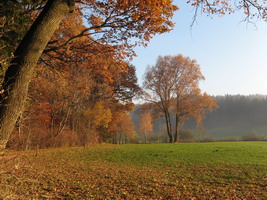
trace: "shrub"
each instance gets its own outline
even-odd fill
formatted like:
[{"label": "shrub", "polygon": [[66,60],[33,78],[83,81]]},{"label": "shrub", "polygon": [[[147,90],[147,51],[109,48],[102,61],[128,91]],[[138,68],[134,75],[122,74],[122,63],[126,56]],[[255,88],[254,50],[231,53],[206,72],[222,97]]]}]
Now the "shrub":
[{"label": "shrub", "polygon": [[242,136],[242,140],[247,141],[257,141],[264,140],[264,137],[259,135],[253,130],[254,131],[251,131],[247,133]]},{"label": "shrub", "polygon": [[186,129],[183,129],[179,130],[179,137],[180,141],[185,142],[193,142],[195,139],[194,133],[190,130]]}]

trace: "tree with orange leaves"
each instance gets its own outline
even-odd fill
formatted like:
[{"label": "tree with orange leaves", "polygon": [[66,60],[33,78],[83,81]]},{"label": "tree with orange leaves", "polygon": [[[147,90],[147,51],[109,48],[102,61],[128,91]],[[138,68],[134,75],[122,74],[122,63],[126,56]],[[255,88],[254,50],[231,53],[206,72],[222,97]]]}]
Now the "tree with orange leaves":
[{"label": "tree with orange leaves", "polygon": [[[201,73],[200,68],[196,61],[178,54],[177,56],[169,56],[159,57],[155,66],[148,68],[144,78],[143,86],[146,91],[143,97],[157,106],[160,111],[164,114],[169,142],[177,142],[179,128],[184,122],[190,118],[194,118],[198,120],[202,119],[206,111],[210,111],[216,107],[215,101],[205,93],[201,93],[199,86],[199,81],[204,80],[204,77]],[[172,124],[172,115],[175,115],[175,125]]]},{"label": "tree with orange leaves", "polygon": [[[36,65],[43,51],[50,52],[65,48],[67,52],[71,49],[65,47],[80,37],[92,37],[91,42],[103,45],[107,44],[112,45],[115,50],[121,52],[120,55],[129,56],[133,55],[132,47],[138,44],[146,45],[149,40],[156,34],[167,32],[174,26],[171,20],[174,11],[177,10],[177,6],[173,5],[172,0],[159,0],[155,1],[133,0],[49,0],[45,1],[13,1],[18,4],[30,2],[29,4],[36,2],[41,6],[32,6],[39,9],[32,12],[37,13],[42,10],[14,53],[14,58],[10,63],[5,75],[3,83],[0,89],[1,93],[0,100],[0,149],[4,148],[18,117],[23,110],[23,106],[27,98],[28,86]],[[231,2],[224,0],[208,1],[210,0],[190,0],[187,2],[196,8],[196,16],[199,10],[213,14],[216,13],[222,14],[235,11],[243,8],[248,20],[255,15],[265,19],[267,18],[266,9],[266,1],[235,0]],[[76,8],[73,17],[77,15],[83,15],[83,19],[88,20],[87,25],[83,30],[68,37],[64,34],[60,35],[60,39],[49,41],[51,37],[61,21],[69,12],[73,12]],[[29,6],[21,6],[24,8]]]},{"label": "tree with orange leaves", "polygon": [[[24,144],[26,140],[31,142],[30,148],[38,146],[43,148],[51,146],[59,146],[67,144],[82,145],[94,142],[105,141],[109,138],[110,133],[106,131],[105,120],[96,120],[96,118],[103,117],[108,113],[112,104],[120,104],[121,109],[120,112],[124,112],[131,106],[133,97],[138,90],[137,80],[134,66],[128,64],[115,50],[111,45],[105,45],[91,44],[91,37],[81,37],[61,48],[55,51],[45,52],[41,57],[41,61],[37,66],[34,76],[30,84],[29,96],[26,110],[21,119],[26,127],[20,130],[20,134],[15,131],[12,136],[12,144],[8,143],[10,148],[18,147],[17,142],[23,143],[23,136],[19,141],[15,139],[18,135],[24,135]],[[59,29],[55,33],[51,40],[59,40],[61,35],[69,36],[73,32],[80,32],[84,27],[79,17],[74,18],[66,17],[61,24]],[[47,115],[49,119],[46,123],[42,123]],[[28,131],[37,133],[29,135]],[[52,109],[45,109],[48,105]],[[66,136],[70,134],[76,138]],[[42,115],[33,115],[42,112]],[[76,141],[71,143],[69,140]]]},{"label": "tree with orange leaves", "polygon": [[153,124],[152,117],[150,112],[146,110],[145,110],[141,112],[140,117],[140,132],[143,133],[144,137],[144,142],[147,143],[147,139],[148,135],[152,133],[153,129]]},{"label": "tree with orange leaves", "polygon": [[114,111],[112,122],[111,120],[109,127],[109,132],[112,133],[112,140],[113,144],[120,144],[127,143],[134,140],[136,136],[136,132],[135,132],[133,123],[130,116],[129,112],[125,111],[118,110],[116,111],[118,112]]},{"label": "tree with orange leaves", "polygon": [[[132,47],[138,43],[145,44],[156,34],[167,32],[172,28],[173,24],[170,19],[177,7],[173,5],[171,0],[149,1],[131,0],[133,1],[125,0],[107,0],[103,1],[93,0],[81,0],[77,1],[71,0],[48,0],[41,12],[23,39],[18,46],[14,54],[14,58],[6,71],[4,80],[1,89],[2,93],[0,97],[0,149],[4,149],[16,122],[23,110],[23,106],[26,102],[29,84],[32,75],[36,65],[43,51],[50,52],[63,48],[68,44],[73,42],[76,38],[83,37],[92,37],[92,43],[113,45],[116,50],[123,52],[124,55],[130,56]],[[72,12],[76,9],[79,14],[88,20],[88,26],[79,33],[68,37],[63,34],[59,35],[59,39],[55,41],[51,41],[48,48],[47,44],[60,23],[69,12]]]}]

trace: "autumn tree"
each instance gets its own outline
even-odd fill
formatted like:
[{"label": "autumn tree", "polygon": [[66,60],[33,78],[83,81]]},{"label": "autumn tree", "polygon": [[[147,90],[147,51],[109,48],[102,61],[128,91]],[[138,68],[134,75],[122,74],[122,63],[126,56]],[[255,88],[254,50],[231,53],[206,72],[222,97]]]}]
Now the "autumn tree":
[{"label": "autumn tree", "polygon": [[[70,38],[66,38],[62,35],[63,40],[59,43],[56,41],[52,41],[49,48],[45,51],[54,51],[70,43],[77,37],[89,36],[95,38],[94,42],[104,44],[112,44],[125,53],[130,53],[130,48],[138,43],[144,44],[148,41],[156,34],[167,32],[174,26],[170,20],[177,7],[173,5],[171,0],[166,1],[161,0],[156,2],[150,1],[139,1],[141,0],[131,1],[126,0],[120,1],[100,1],[80,0],[75,4],[75,0],[48,0],[42,11],[18,46],[14,54],[14,58],[6,71],[4,80],[1,89],[2,93],[0,101],[1,102],[0,111],[0,148],[4,149],[17,120],[23,109],[27,97],[28,87],[31,77],[39,58],[46,47],[51,37],[61,21],[69,12],[73,10],[75,6],[84,10],[80,12],[88,22],[88,27],[78,34],[74,35]],[[133,43],[129,42],[131,38],[135,38]]]},{"label": "autumn tree", "polygon": [[[59,146],[84,145],[97,142],[108,141],[111,133],[109,132],[104,120],[95,120],[109,113],[112,115],[110,108],[114,104],[120,104],[121,112],[125,112],[132,103],[132,98],[139,89],[135,72],[135,67],[126,62],[115,50],[112,46],[108,45],[91,44],[92,37],[80,37],[63,48],[53,51],[46,52],[42,55],[30,84],[29,94],[25,110],[21,118],[20,134],[16,129],[12,136],[12,140],[8,143],[8,147],[17,149],[29,148],[34,148],[38,146],[42,148]],[[53,42],[59,40],[61,35],[68,37],[74,32],[82,31],[84,27],[80,17],[73,18],[73,15],[68,15],[62,22],[59,28],[52,37]]]},{"label": "autumn tree", "polygon": [[18,44],[21,40],[27,31],[29,24],[32,23],[32,19],[29,15],[33,9],[37,7],[38,5],[37,1],[33,2],[30,5],[26,0],[22,0],[19,4],[18,2],[9,0],[11,1],[1,1],[0,4],[0,67],[1,81],[2,83],[3,76],[8,64],[13,57],[12,53],[13,54]]},{"label": "autumn tree", "polygon": [[[49,147],[77,145],[86,145],[90,143],[107,142],[113,133],[108,131],[110,120],[114,120],[112,116],[114,112],[117,113],[128,111],[132,105],[131,100],[134,94],[134,90],[138,87],[136,82],[131,80],[136,80],[136,74],[131,72],[130,78],[128,78],[127,68],[122,70],[123,76],[119,73],[112,73],[114,76],[110,78],[108,69],[103,69],[104,74],[91,69],[92,66],[82,67],[64,66],[64,70],[55,70],[38,64],[35,75],[30,85],[29,95],[27,105],[22,116],[23,127],[19,133],[17,130],[13,133],[12,138],[8,146],[15,149],[34,148],[37,146],[44,148]],[[115,132],[123,138],[128,138],[129,134],[122,132]],[[119,84],[122,90],[116,89]],[[121,84],[126,81],[129,84]],[[135,69],[132,65],[130,69]],[[104,77],[105,73],[109,77]],[[117,67],[117,71],[121,68]],[[119,106],[119,110],[115,108]],[[105,80],[107,78],[112,80]]]},{"label": "autumn tree", "polygon": [[146,111],[141,112],[140,117],[140,132],[143,134],[145,143],[147,143],[147,139],[148,135],[152,133],[153,129],[153,123],[151,113],[149,111],[145,110]]},{"label": "autumn tree", "polygon": [[[178,8],[169,0],[146,1],[138,0],[57,0],[49,0],[45,1],[39,0],[21,1],[1,1],[1,7],[4,2],[13,2],[18,5],[25,3],[28,6],[22,6],[23,9],[36,2],[38,6],[28,7],[35,13],[41,12],[37,18],[31,17],[35,20],[30,29],[21,41],[13,54],[14,58],[7,64],[8,68],[5,74],[3,83],[1,87],[0,110],[0,148],[3,149],[7,142],[16,122],[22,111],[27,96],[28,86],[36,64],[45,48],[46,53],[53,52],[63,49],[68,50],[65,45],[73,43],[77,37],[92,37],[92,43],[97,43],[103,45],[109,44],[124,56],[132,56],[132,47],[138,44],[146,45],[149,40],[156,34],[167,32],[174,26],[171,20],[173,13]],[[249,17],[257,16],[266,19],[266,12],[265,1],[236,0],[229,3],[223,0],[216,1],[196,0],[190,0],[187,2],[196,8],[196,13],[200,9],[205,12],[222,14],[240,9],[244,9],[245,14]],[[54,32],[62,20],[74,7],[78,11],[79,15],[83,15],[83,20],[88,20],[87,27],[80,32],[69,37],[62,34],[60,39],[49,41]],[[1,12],[1,19],[4,19]]]},{"label": "autumn tree", "polygon": [[112,134],[112,140],[113,144],[120,144],[127,143],[130,141],[134,140],[134,139],[136,136],[136,132],[135,132],[133,123],[130,116],[129,112],[125,111],[120,111],[116,110],[118,111],[113,112],[113,118],[109,126],[109,130]]},{"label": "autumn tree", "polygon": [[[169,142],[177,142],[179,128],[184,122],[190,118],[194,118],[201,121],[206,111],[210,111],[216,107],[215,101],[205,93],[201,93],[199,86],[199,81],[204,80],[204,76],[200,73],[200,68],[196,61],[178,54],[177,56],[169,56],[159,57],[155,66],[148,68],[145,74],[143,85],[145,92],[143,96],[146,100],[154,104],[164,114]],[[173,125],[171,118],[173,114],[175,117],[175,122]]]},{"label": "autumn tree", "polygon": [[[58,70],[49,65],[49,69],[40,63],[37,67],[35,75],[30,85],[28,105],[22,117],[27,118],[28,124],[27,130],[24,129],[20,134],[15,133],[19,139],[18,135],[24,135],[24,142],[31,141],[30,149],[37,146],[44,148],[53,146],[70,145],[85,145],[98,142],[107,141],[111,134],[107,131],[108,127],[106,121],[112,119],[111,117],[115,111],[112,105],[117,104],[120,108],[119,112],[125,112],[132,103],[132,99],[137,89],[138,91],[137,81],[134,67],[126,64],[119,66],[112,61],[106,53],[105,59],[101,59],[102,55],[97,55],[94,57],[84,58],[85,62],[80,66],[76,66],[72,61],[66,64],[56,62]],[[8,145],[13,148],[16,142],[12,140],[12,144]],[[29,129],[32,134],[28,137],[27,137]],[[91,50],[95,49],[91,46]],[[38,114],[42,111],[42,115]],[[90,65],[92,62],[96,63]]]}]

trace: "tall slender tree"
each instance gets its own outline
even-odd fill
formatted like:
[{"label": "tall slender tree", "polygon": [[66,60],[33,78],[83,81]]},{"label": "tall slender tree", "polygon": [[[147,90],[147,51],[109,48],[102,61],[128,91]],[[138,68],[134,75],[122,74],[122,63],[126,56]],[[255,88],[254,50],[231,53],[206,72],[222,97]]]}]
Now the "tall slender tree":
[{"label": "tall slender tree", "polygon": [[143,133],[144,137],[144,142],[147,143],[147,139],[148,135],[152,133],[153,129],[153,123],[151,113],[149,111],[145,110],[140,113],[140,132]]}]

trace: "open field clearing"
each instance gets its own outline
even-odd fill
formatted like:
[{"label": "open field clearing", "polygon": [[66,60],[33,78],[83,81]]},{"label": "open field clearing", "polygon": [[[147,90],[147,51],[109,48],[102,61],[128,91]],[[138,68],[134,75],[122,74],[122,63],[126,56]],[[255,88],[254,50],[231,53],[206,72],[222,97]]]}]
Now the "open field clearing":
[{"label": "open field clearing", "polygon": [[87,147],[52,149],[38,150],[40,151],[9,152],[0,158],[0,199],[126,199],[267,199],[267,142],[230,142],[228,143],[205,143],[171,144],[125,145],[100,145]]}]

